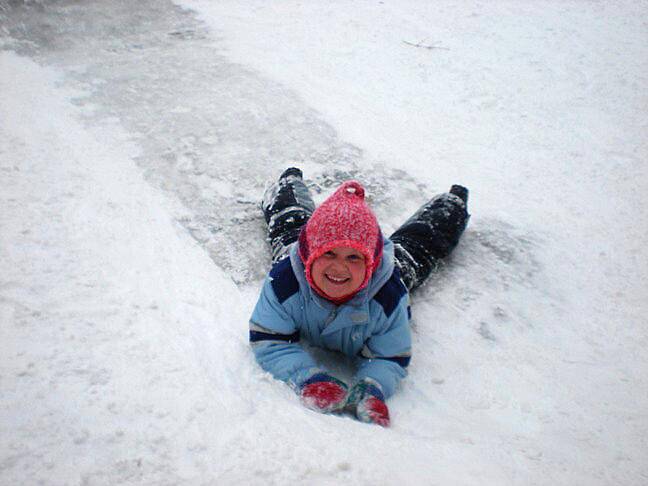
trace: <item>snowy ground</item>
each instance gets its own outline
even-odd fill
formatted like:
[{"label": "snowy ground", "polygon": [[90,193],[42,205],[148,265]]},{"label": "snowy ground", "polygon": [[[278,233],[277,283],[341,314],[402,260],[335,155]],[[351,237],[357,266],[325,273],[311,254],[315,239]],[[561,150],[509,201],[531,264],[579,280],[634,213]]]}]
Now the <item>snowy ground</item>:
[{"label": "snowy ground", "polygon": [[[648,248],[648,115],[648,2],[372,2],[156,1],[0,1],[0,484],[241,484],[648,485]],[[350,175],[363,181],[387,233],[428,197],[458,181],[471,188],[471,224],[452,260],[413,297],[414,356],[408,377],[390,404],[394,426],[386,430],[303,410],[292,392],[259,371],[247,346],[247,320],[269,260],[257,203],[266,181],[291,163],[300,164],[319,200]]]}]

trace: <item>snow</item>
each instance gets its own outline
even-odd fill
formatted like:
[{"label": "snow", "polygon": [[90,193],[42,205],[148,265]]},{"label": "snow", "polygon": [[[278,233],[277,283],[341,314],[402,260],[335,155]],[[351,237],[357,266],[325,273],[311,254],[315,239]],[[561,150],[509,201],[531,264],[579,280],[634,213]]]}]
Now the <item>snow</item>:
[{"label": "snow", "polygon": [[[377,484],[638,485],[648,483],[648,336],[647,161],[648,3],[636,2],[317,2],[99,1],[0,2],[0,484]],[[457,182],[470,187],[470,226],[451,260],[412,298],[414,353],[409,376],[389,403],[393,427],[384,429],[305,410],[290,390],[259,370],[247,346],[247,321],[270,259],[258,203],[267,181],[292,163],[301,166],[319,202],[348,176],[361,180],[386,232],[394,229],[425,199]],[[313,351],[343,376],[349,371],[333,356]]]}]

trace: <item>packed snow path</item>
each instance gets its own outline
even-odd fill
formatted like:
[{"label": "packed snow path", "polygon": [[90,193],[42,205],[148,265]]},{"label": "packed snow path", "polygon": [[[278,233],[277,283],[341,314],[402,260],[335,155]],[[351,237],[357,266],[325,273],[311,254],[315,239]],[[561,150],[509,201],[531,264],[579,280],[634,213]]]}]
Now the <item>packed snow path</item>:
[{"label": "packed snow path", "polygon": [[[87,123],[95,127],[108,127],[116,123],[123,125],[137,144],[140,152],[135,159],[150,182],[174,194],[188,210],[179,218],[195,238],[202,243],[238,283],[263,276],[269,263],[266,247],[241,242],[263,239],[258,202],[266,182],[292,162],[310,169],[309,177],[317,183],[316,189],[330,187],[341,179],[353,176],[368,180],[375,197],[385,197],[387,181],[373,182],[377,178],[358,168],[361,150],[339,140],[333,128],[325,122],[292,91],[239,65],[225,59],[216,33],[210,37],[204,24],[198,23],[192,15],[167,3],[153,2],[96,2],[43,2],[12,9],[8,29],[15,40],[8,41],[8,47],[64,70],[79,92],[74,99]],[[409,178],[412,196],[422,191]],[[403,178],[402,173],[388,179]]]},{"label": "packed snow path", "polygon": [[[0,2],[0,345],[0,484],[490,484],[647,484],[648,410],[646,201],[648,42],[645,2],[611,5],[571,2],[557,4],[448,2],[427,6],[417,2],[244,3],[183,1],[201,16],[166,2]],[[402,389],[390,402],[394,425],[389,431],[303,410],[291,391],[260,372],[247,348],[247,320],[269,260],[257,203],[266,181],[292,162],[302,166],[319,199],[349,175],[364,181],[386,233],[395,227],[426,198],[458,181],[470,186],[473,220],[452,261],[413,297],[414,359]]]}]

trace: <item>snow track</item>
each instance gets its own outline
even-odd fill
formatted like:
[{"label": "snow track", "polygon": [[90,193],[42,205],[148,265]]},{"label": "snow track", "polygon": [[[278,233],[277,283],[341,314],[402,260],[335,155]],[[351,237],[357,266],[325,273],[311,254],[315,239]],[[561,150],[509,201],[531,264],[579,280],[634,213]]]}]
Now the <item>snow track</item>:
[{"label": "snow track", "polygon": [[[183,1],[197,14],[165,1],[58,1],[0,2],[0,484],[383,484],[638,485],[648,483],[648,410],[646,201],[645,97],[637,89],[646,78],[646,33],[637,20],[646,2],[610,6],[581,2],[515,5],[441,2],[436,10],[419,3],[328,2],[324,4]],[[363,180],[386,233],[396,228],[423,200],[459,181],[470,186],[473,218],[451,261],[413,296],[414,355],[408,378],[390,403],[394,427],[386,430],[304,410],[290,390],[259,371],[247,346],[247,321],[269,262],[259,201],[266,181],[293,162],[303,168],[318,201],[344,178]],[[436,27],[452,50],[435,52],[401,43],[404,31],[421,39]]]},{"label": "snow track", "polygon": [[[181,201],[186,210],[176,217],[238,283],[261,279],[270,263],[264,245],[241,244],[251,239],[262,240],[264,235],[258,203],[265,184],[292,162],[306,168],[314,189],[328,188],[350,176],[361,177],[370,187],[374,198],[393,200],[401,192],[410,197],[422,191],[405,173],[380,168],[378,173],[359,165],[361,150],[340,140],[332,127],[326,123],[291,90],[225,58],[217,41],[208,36],[206,27],[185,11],[168,3],[116,1],[74,2],[69,1],[28,4],[12,11],[8,46],[64,70],[79,92],[75,98],[87,123],[96,127],[109,127],[116,122],[122,124],[141,151],[136,159],[150,183],[171,193]],[[395,180],[402,190],[394,192]]]}]

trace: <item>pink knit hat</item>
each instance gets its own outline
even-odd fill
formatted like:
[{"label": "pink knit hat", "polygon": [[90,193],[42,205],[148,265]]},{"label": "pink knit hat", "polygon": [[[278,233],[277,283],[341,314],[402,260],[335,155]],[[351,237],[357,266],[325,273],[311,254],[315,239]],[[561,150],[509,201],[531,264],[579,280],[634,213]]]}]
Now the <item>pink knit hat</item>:
[{"label": "pink knit hat", "polygon": [[[329,298],[314,284],[311,274],[312,263],[319,257],[331,249],[338,247],[350,247],[363,254],[366,266],[365,279],[354,294],[366,286],[373,273],[380,263],[383,249],[382,235],[376,217],[372,211],[364,202],[364,189],[358,181],[346,181],[337,190],[316,209],[309,220],[300,233],[299,242],[299,254],[304,264],[306,278],[312,288],[325,298]],[[350,299],[353,294],[345,297],[342,301]]]}]

